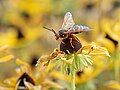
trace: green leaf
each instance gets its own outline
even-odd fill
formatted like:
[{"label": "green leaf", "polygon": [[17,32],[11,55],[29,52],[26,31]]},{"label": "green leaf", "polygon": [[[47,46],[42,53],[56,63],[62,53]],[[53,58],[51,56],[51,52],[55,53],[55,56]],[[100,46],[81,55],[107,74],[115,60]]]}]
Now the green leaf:
[{"label": "green leaf", "polygon": [[66,74],[67,72],[66,73],[67,69],[67,64],[63,62],[62,66],[62,70],[63,74]]},{"label": "green leaf", "polygon": [[88,65],[85,59],[82,54],[80,54],[78,55],[82,64],[86,67],[88,67]]},{"label": "green leaf", "polygon": [[74,70],[74,65],[70,65],[70,74],[71,78],[73,77],[75,70],[74,72],[75,68]]},{"label": "green leaf", "polygon": [[88,64],[92,65],[93,63],[93,62],[90,57],[89,55],[83,55],[84,58]]},{"label": "green leaf", "polygon": [[79,56],[77,55],[79,54],[75,54],[75,57],[74,57],[77,70],[78,70],[84,67],[83,66],[83,65],[81,61]]},{"label": "green leaf", "polygon": [[80,64],[79,60],[80,61],[77,55],[74,56],[74,57],[76,69],[79,69]]}]

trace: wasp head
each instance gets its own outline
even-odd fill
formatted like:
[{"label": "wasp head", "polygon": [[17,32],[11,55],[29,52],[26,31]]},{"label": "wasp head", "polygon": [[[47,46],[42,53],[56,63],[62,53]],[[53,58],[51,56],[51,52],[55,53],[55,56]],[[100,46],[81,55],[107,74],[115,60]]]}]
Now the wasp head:
[{"label": "wasp head", "polygon": [[58,33],[60,38],[65,38],[69,35],[65,32],[68,32],[66,30],[62,29],[61,30],[60,29]]}]

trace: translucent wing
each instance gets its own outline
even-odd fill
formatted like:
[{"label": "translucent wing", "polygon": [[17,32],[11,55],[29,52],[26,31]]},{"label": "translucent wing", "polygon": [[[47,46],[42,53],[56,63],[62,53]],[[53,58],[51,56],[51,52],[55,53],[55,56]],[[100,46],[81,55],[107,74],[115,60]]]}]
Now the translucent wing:
[{"label": "translucent wing", "polygon": [[71,29],[74,25],[75,24],[73,20],[72,15],[70,12],[67,12],[64,17],[64,20],[61,28],[67,30]]}]

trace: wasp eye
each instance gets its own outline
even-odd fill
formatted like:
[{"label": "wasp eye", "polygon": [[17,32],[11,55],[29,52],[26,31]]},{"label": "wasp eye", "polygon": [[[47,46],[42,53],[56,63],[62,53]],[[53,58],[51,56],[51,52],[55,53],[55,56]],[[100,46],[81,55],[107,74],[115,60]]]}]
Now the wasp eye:
[{"label": "wasp eye", "polygon": [[60,30],[59,32],[59,36],[62,38],[66,37],[68,35],[64,32],[66,32],[66,30]]}]

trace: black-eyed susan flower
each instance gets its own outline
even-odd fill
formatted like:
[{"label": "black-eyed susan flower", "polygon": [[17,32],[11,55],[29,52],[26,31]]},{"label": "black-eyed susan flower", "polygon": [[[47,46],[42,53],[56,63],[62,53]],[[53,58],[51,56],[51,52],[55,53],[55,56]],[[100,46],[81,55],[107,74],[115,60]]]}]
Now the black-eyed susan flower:
[{"label": "black-eyed susan flower", "polygon": [[16,89],[14,90],[20,90],[27,89],[32,90],[30,89],[35,90],[50,90],[48,89],[52,87],[62,89],[65,88],[60,85],[60,84],[53,81],[47,76],[49,76],[48,73],[44,72],[41,72],[41,71],[40,67],[39,70],[33,71],[32,70],[29,64],[25,62],[21,61],[23,60],[17,59],[15,61],[18,66],[19,66],[16,70],[17,74],[16,72],[15,76],[4,80],[2,86],[1,84],[0,89],[12,90]]},{"label": "black-eyed susan flower", "polygon": [[35,85],[35,83],[31,77],[25,72],[24,74],[23,72],[23,76],[22,74],[18,80],[18,89],[27,89],[27,85],[26,87],[25,82],[28,82],[32,84],[33,85]]}]

